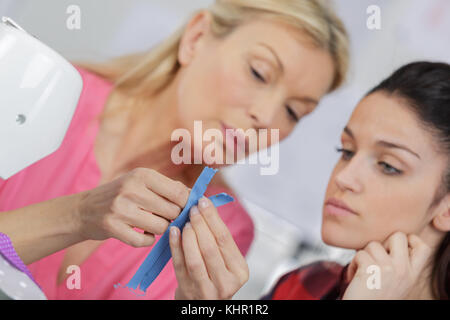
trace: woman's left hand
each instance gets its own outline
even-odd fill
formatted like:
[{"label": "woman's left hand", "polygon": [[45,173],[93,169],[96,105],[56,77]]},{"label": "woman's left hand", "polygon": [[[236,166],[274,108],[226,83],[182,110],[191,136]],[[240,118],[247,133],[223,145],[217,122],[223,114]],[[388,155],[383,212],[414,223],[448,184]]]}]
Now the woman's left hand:
[{"label": "woman's left hand", "polygon": [[348,269],[348,279],[351,279],[350,283],[345,292],[343,298],[347,300],[354,299],[362,300],[363,299],[407,299],[409,294],[424,270],[431,256],[432,252],[431,248],[420,238],[412,234],[408,236],[400,232],[396,232],[387,239],[383,244],[374,241],[369,243],[364,249],[357,252]]},{"label": "woman's left hand", "polygon": [[185,226],[181,237],[179,228],[171,227],[170,238],[170,245],[178,286],[175,295],[175,299],[187,300],[214,299],[229,299],[248,281],[249,273],[248,266],[225,223],[221,219],[217,210],[209,199],[203,197],[199,202],[198,207],[194,206],[190,212],[190,222]]}]

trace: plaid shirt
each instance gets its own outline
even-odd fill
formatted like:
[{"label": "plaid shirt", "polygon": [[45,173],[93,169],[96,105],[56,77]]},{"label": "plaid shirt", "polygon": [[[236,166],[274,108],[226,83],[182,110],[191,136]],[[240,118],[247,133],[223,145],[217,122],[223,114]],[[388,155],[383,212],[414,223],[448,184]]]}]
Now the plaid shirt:
[{"label": "plaid shirt", "polygon": [[325,261],[320,261],[299,268],[288,273],[281,277],[269,293],[262,297],[262,300],[340,300],[342,297],[348,285],[346,281],[346,272],[349,265],[343,266],[335,262]]}]

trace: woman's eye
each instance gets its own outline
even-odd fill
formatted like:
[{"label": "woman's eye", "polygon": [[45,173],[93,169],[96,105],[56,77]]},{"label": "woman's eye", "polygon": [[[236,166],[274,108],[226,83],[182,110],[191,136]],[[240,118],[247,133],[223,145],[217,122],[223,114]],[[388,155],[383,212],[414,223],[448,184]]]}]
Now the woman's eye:
[{"label": "woman's eye", "polygon": [[288,115],[293,121],[298,122],[299,122],[300,119],[299,118],[295,112],[290,106],[286,105],[286,108]]},{"label": "woman's eye", "polygon": [[350,160],[353,157],[354,153],[353,151],[341,148],[337,148],[337,152],[340,153],[342,153],[342,159],[346,161]]},{"label": "woman's eye", "polygon": [[390,165],[385,162],[379,162],[380,167],[381,166],[383,173],[390,175],[398,175],[402,174],[402,171],[397,169]]},{"label": "woman's eye", "polygon": [[260,81],[264,83],[266,83],[266,81],[264,77],[255,69],[252,67],[250,67],[252,73],[255,78]]}]

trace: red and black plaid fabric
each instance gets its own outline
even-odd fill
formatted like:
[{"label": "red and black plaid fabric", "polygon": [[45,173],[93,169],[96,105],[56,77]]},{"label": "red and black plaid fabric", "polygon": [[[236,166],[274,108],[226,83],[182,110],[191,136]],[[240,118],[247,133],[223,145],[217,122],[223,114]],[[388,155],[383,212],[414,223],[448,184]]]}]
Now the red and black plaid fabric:
[{"label": "red and black plaid fabric", "polygon": [[337,263],[328,261],[319,261],[299,268],[288,273],[281,277],[269,293],[262,297],[262,300],[340,300],[342,297],[348,284],[345,279],[348,266],[343,266]]}]

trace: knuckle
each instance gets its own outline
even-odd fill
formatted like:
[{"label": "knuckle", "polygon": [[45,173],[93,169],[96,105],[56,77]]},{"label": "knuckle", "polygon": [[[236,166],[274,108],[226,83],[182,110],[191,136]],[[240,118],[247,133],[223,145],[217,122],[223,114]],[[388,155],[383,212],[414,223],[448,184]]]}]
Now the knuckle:
[{"label": "knuckle", "polygon": [[181,214],[182,208],[178,207],[179,206],[174,205],[173,213],[173,217],[170,218],[175,219]]},{"label": "knuckle", "polygon": [[135,208],[133,202],[123,196],[118,196],[114,201],[112,206],[112,210],[114,214],[120,217],[127,217],[132,213]]},{"label": "knuckle", "polygon": [[140,178],[148,169],[140,167],[138,167],[134,168],[131,172],[131,176],[134,178]]},{"label": "knuckle", "polygon": [[121,201],[125,199],[135,199],[136,195],[136,191],[135,193],[136,188],[134,182],[129,181],[125,181],[120,187],[116,196],[116,198],[121,198],[120,202]]},{"label": "knuckle", "polygon": [[176,181],[175,189],[175,198],[177,201],[177,203],[185,205],[184,204],[188,197],[188,190],[186,186],[181,182],[180,181]]},{"label": "knuckle", "polygon": [[136,238],[128,236],[125,240],[125,242],[129,245],[133,247],[138,247],[138,242]]},{"label": "knuckle", "polygon": [[117,195],[112,201],[110,206],[110,210],[112,213],[116,213],[121,212],[123,208],[122,205],[124,199],[123,198],[121,195]]},{"label": "knuckle", "polygon": [[400,231],[396,231],[392,236],[393,239],[398,240],[402,239],[406,239],[406,235],[402,232]]},{"label": "knuckle", "polygon": [[140,243],[135,239],[129,239],[129,240],[128,244],[133,247],[137,248],[140,247]]},{"label": "knuckle", "polygon": [[227,244],[229,240],[229,235],[223,231],[216,236],[216,240],[218,245],[220,248],[224,248]]},{"label": "knuckle", "polygon": [[173,265],[175,270],[179,270],[182,269],[183,265],[183,262],[179,259],[172,259],[173,261]]},{"label": "knuckle", "polygon": [[145,172],[143,173],[149,176],[154,176],[157,172],[156,170],[149,168],[143,168]]},{"label": "knuckle", "polygon": [[120,240],[124,241],[123,242],[130,246],[135,247],[136,247],[135,242],[135,240],[133,239],[129,239],[131,238],[127,237]]},{"label": "knuckle", "polygon": [[147,234],[148,238],[149,245],[153,245],[155,242],[155,236],[152,234]]},{"label": "knuckle", "polygon": [[130,187],[135,187],[136,185],[140,185],[144,184],[145,178],[148,174],[148,170],[150,170],[146,168],[142,168],[138,167],[140,168],[136,168],[131,171],[128,177],[125,181]]},{"label": "knuckle", "polygon": [[248,268],[244,269],[241,269],[237,275],[237,277],[238,281],[241,286],[247,282],[249,278],[249,272]]},{"label": "knuckle", "polygon": [[142,247],[146,245],[146,244],[143,238],[139,237],[135,240],[134,241],[135,247]]},{"label": "knuckle", "polygon": [[126,184],[130,182],[131,181],[135,181],[133,180],[138,179],[139,175],[139,168],[135,168],[131,170],[126,177],[126,179],[124,179],[124,184]]},{"label": "knuckle", "polygon": [[386,274],[390,274],[394,273],[394,267],[390,264],[385,264],[381,266],[381,268],[382,272]]},{"label": "knuckle", "polygon": [[139,248],[137,247],[142,247],[146,245],[145,240],[145,238],[143,237],[136,237],[131,239],[130,238],[131,245],[134,247]]},{"label": "knuckle", "polygon": [[210,245],[205,245],[202,251],[205,258],[210,258],[215,256],[215,250],[214,246]]},{"label": "knuckle", "polygon": [[173,220],[177,218],[181,212],[181,208],[173,204],[170,204],[170,205],[167,210],[167,218],[170,218],[168,219]]},{"label": "knuckle", "polygon": [[366,248],[371,250],[377,247],[378,245],[379,244],[375,241],[371,241],[367,244]]},{"label": "knuckle", "polygon": [[186,262],[186,266],[190,273],[194,275],[194,276],[198,274],[201,270],[201,264],[197,261],[194,260],[194,261],[187,260]]},{"label": "knuckle", "polygon": [[143,168],[143,169],[140,174],[141,179],[144,179],[150,181],[154,180],[157,173],[157,171],[153,169],[147,168]]},{"label": "knuckle", "polygon": [[101,222],[101,226],[103,230],[109,233],[110,233],[114,232],[115,228],[115,225],[113,220],[108,214],[106,217],[105,215]]},{"label": "knuckle", "polygon": [[207,218],[211,218],[212,217],[216,214],[218,214],[218,212],[216,208],[212,205],[211,205],[206,208],[202,209],[201,207],[200,209],[203,215],[207,217]]},{"label": "knuckle", "polygon": [[156,227],[157,231],[156,229],[157,234],[163,234],[167,229],[169,225],[169,222],[165,220],[157,224],[157,229]]}]

